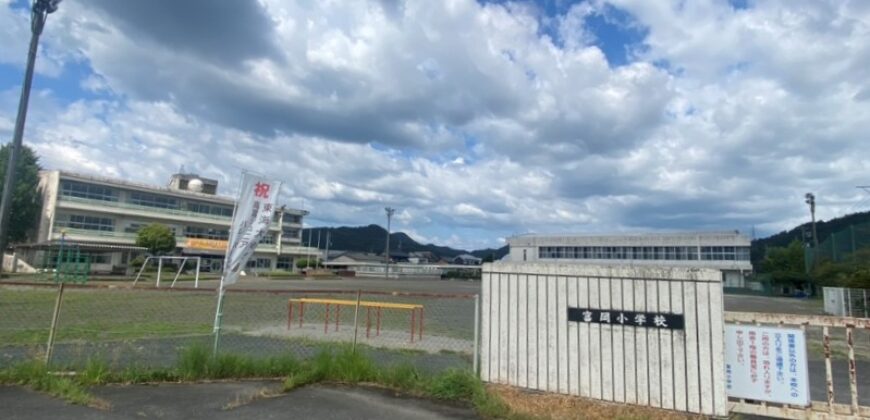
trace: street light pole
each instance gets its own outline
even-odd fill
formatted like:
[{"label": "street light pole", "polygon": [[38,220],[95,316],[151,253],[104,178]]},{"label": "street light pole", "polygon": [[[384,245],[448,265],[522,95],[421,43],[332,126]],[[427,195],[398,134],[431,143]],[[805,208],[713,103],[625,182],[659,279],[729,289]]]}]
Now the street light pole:
[{"label": "street light pole", "polygon": [[387,231],[386,235],[385,256],[385,279],[389,279],[389,273],[390,253],[389,255],[390,247],[390,238],[391,222],[391,218],[395,212],[395,208],[387,207],[385,209],[387,217]]},{"label": "street light pole", "polygon": [[813,240],[813,245],[818,253],[819,242],[816,228],[815,213],[815,197],[813,193],[806,193],[805,197],[806,201],[810,208],[811,217],[811,221]]},{"label": "street light pole", "polygon": [[5,251],[8,244],[8,224],[17,172],[17,162],[22,148],[23,134],[28,106],[30,93],[39,38],[43,30],[47,15],[56,11],[60,0],[35,0],[32,5],[31,22],[31,37],[25,73],[11,147],[8,160],[0,205],[0,255],[5,255]]}]

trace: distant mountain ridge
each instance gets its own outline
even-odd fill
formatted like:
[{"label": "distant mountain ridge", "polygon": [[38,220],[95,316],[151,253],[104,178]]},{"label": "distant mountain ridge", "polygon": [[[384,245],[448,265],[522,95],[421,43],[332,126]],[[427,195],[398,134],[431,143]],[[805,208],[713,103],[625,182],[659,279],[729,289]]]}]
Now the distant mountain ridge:
[{"label": "distant mountain ridge", "polygon": [[[363,252],[383,254],[386,244],[386,229],[378,225],[373,225],[353,227],[320,227],[303,229],[302,236],[302,244],[308,246],[311,237],[310,247],[318,247],[318,235],[320,239],[319,249],[327,249],[326,241],[328,232],[331,243],[328,248],[332,250]],[[508,245],[495,249],[490,248],[470,251],[431,244],[421,244],[402,232],[391,232],[390,237],[390,247],[392,251],[417,252],[429,251],[442,258],[449,259],[461,254],[470,254],[480,258],[491,256],[495,259],[499,259],[508,253]]]}]

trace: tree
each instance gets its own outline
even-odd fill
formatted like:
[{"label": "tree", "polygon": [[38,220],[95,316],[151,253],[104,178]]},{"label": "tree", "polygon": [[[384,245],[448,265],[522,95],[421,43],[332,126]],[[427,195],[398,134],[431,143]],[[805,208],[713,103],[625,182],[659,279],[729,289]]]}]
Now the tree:
[{"label": "tree", "polygon": [[823,260],[813,272],[814,277],[820,280],[821,284],[840,287],[861,288],[870,288],[870,248],[862,248],[852,253],[842,260],[837,262],[829,260]]},{"label": "tree", "polygon": [[[17,164],[17,175],[13,193],[9,216],[8,243],[22,242],[27,240],[29,234],[37,229],[42,205],[42,197],[38,190],[40,168],[37,156],[34,151],[27,146],[23,146]],[[10,144],[0,146],[0,194],[4,185],[10,150]]]},{"label": "tree", "polygon": [[786,247],[774,247],[768,248],[766,255],[762,263],[762,271],[771,275],[771,278],[774,283],[800,284],[806,282],[809,278],[806,271],[804,252],[804,246],[799,240],[794,240]]},{"label": "tree", "polygon": [[174,251],[176,247],[176,242],[175,237],[170,228],[162,224],[154,223],[140,229],[137,234],[136,246],[147,248],[152,255],[157,255]]}]

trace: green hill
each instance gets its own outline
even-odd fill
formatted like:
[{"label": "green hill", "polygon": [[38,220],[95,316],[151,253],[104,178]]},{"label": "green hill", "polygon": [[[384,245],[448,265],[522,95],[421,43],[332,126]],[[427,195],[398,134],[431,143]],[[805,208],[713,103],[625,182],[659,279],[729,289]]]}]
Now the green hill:
[{"label": "green hill", "polygon": [[[302,244],[307,246],[311,237],[311,247],[317,247],[318,235],[320,236],[320,249],[327,249],[326,240],[328,232],[331,242],[329,249],[380,254],[384,253],[386,238],[386,231],[383,227],[373,224],[368,226],[350,227],[335,227],[307,228],[302,230]],[[467,253],[482,258],[493,255],[498,259],[507,254],[508,250],[507,246],[497,249],[486,249],[469,251],[431,244],[421,244],[402,232],[392,232],[390,236],[390,247],[393,251],[416,252],[429,251],[442,258],[449,259],[461,254]]]},{"label": "green hill", "polygon": [[[812,229],[810,221],[787,231],[783,231],[765,238],[752,240],[752,260],[753,264],[759,264],[764,257],[766,248],[771,247],[785,247],[794,240],[802,240],[804,230],[810,233]],[[821,220],[817,221],[816,226],[819,238],[819,242],[823,242],[827,238],[833,233],[846,229],[851,225],[870,223],[870,211],[854,213],[844,216],[831,219],[827,221]]]}]

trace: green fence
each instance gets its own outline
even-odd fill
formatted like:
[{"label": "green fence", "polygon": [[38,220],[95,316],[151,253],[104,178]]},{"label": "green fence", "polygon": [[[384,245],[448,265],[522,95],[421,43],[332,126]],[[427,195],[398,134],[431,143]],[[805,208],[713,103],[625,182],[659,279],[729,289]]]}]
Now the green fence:
[{"label": "green fence", "polygon": [[832,234],[823,241],[819,243],[818,249],[811,248],[807,248],[805,254],[806,264],[808,268],[813,267],[817,261],[820,263],[824,261],[840,262],[847,258],[856,251],[865,248],[870,248],[870,223],[864,223],[862,224],[855,224]]}]

